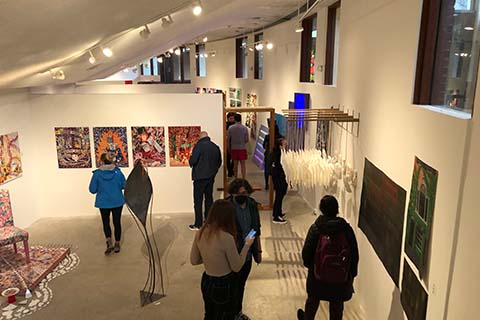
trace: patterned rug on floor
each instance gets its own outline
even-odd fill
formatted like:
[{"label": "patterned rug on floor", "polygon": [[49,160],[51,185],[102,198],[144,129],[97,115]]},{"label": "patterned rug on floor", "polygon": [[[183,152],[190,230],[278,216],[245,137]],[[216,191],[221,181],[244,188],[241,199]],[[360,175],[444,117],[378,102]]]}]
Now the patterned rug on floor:
[{"label": "patterned rug on floor", "polygon": [[[0,320],[14,320],[22,318],[42,309],[50,303],[53,297],[53,291],[47,286],[51,280],[76,268],[80,261],[79,256],[75,253],[68,254],[70,249],[64,248],[56,248],[32,247],[33,251],[37,248],[42,248],[35,251],[40,255],[31,255],[31,258],[35,256],[36,260],[31,261],[43,261],[44,268],[38,268],[37,272],[44,274],[43,278],[33,291],[31,288],[32,298],[26,299],[22,295],[17,295],[17,301],[11,304],[7,304],[4,299],[0,307]],[[7,268],[0,261],[0,275],[3,280],[3,273]],[[48,260],[55,260],[55,265],[49,264],[51,267],[45,268]],[[10,276],[10,283],[17,283]],[[22,288],[25,286],[19,285],[18,288]],[[50,270],[45,273],[43,270]],[[4,254],[1,251],[0,249],[0,254]]]}]

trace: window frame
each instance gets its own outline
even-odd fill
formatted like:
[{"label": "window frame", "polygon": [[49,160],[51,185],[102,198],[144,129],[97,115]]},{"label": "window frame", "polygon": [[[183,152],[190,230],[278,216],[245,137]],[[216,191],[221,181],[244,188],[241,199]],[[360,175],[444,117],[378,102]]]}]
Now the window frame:
[{"label": "window frame", "polygon": [[[263,50],[259,50],[261,51],[255,49],[254,54],[254,79],[257,80],[263,80],[264,66],[263,61],[264,63],[264,57]],[[263,32],[254,35],[254,40],[255,44],[256,44],[264,39],[264,35]],[[260,66],[260,59],[261,61],[261,69]]]},{"label": "window frame", "polygon": [[[319,22],[318,21],[316,12],[308,17],[304,18],[302,22],[303,31],[301,35],[301,41],[300,64],[300,82],[312,83],[316,82],[310,80],[311,51],[313,46],[312,42],[313,21]],[[316,47],[315,49],[315,55],[316,53]]]},{"label": "window frame", "polygon": [[335,57],[335,53],[336,45],[335,47],[336,33],[336,22],[338,9],[341,7],[341,0],[340,0],[328,7],[327,29],[326,42],[326,46],[324,74],[324,85],[334,85],[334,75]]},{"label": "window frame", "polygon": [[235,74],[237,79],[247,79],[248,75],[249,74],[245,72],[247,63],[248,63],[247,58],[247,50],[248,49],[243,46],[243,42],[248,43],[248,37],[245,36],[238,38],[235,39]]}]

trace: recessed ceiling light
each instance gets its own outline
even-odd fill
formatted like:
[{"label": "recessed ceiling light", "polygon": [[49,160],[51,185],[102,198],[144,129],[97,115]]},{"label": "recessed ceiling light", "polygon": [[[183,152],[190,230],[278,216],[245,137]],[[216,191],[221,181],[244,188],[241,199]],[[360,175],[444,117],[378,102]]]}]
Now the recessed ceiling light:
[{"label": "recessed ceiling light", "polygon": [[102,49],[103,54],[107,57],[111,57],[113,56],[113,52],[110,48],[106,47]]},{"label": "recessed ceiling light", "polygon": [[465,27],[464,30],[471,31],[475,30],[474,29],[473,27]]}]

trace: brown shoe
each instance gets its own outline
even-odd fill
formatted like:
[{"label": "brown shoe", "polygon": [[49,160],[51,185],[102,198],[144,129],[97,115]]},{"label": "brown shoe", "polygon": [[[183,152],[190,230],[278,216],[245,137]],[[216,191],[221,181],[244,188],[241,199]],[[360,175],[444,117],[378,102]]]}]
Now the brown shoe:
[{"label": "brown shoe", "polygon": [[114,247],[114,251],[115,253],[119,253],[120,251],[120,242],[116,242]]}]

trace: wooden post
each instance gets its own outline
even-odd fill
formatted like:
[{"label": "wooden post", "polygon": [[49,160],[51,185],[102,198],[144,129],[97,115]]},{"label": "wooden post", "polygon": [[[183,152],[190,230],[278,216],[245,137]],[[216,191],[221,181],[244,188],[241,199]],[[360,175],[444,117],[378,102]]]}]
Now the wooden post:
[{"label": "wooden post", "polygon": [[228,167],[227,156],[228,153],[227,148],[227,130],[226,126],[227,118],[227,111],[224,110],[223,113],[223,160],[224,166],[223,170],[224,174],[223,183],[223,194],[224,200],[227,196],[227,188],[228,190],[227,182],[228,184],[227,177],[227,165]]},{"label": "wooden post", "polygon": [[[271,110],[270,113],[270,118],[269,139],[269,147],[270,155],[273,151],[273,149],[275,145],[275,110]],[[273,201],[274,191],[272,178],[273,177],[269,176],[269,209],[273,209]]]}]

